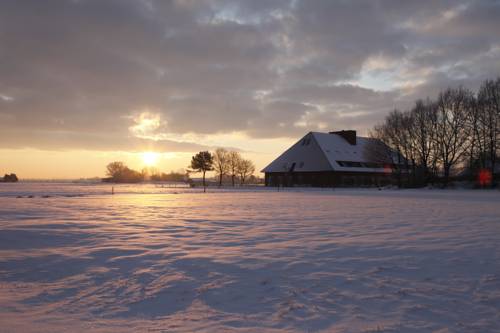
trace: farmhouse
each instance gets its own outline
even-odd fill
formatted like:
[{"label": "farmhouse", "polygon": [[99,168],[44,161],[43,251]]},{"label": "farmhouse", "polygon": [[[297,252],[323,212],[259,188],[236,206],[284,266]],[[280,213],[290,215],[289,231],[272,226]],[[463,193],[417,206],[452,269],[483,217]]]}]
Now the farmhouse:
[{"label": "farmhouse", "polygon": [[402,165],[400,157],[381,142],[375,139],[356,136],[356,130],[347,130],[327,133],[309,132],[301,139],[261,171],[265,173],[265,186],[308,186],[323,187],[346,186],[365,186],[384,185],[392,182],[394,170],[401,170]]}]

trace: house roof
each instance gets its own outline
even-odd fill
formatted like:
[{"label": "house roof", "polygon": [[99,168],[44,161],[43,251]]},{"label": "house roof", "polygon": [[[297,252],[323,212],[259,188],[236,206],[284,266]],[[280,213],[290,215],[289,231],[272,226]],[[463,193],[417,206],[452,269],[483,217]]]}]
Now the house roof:
[{"label": "house roof", "polygon": [[345,138],[338,134],[332,133],[309,132],[302,138],[262,170],[262,172],[288,172],[292,171],[301,172],[324,171],[374,172],[387,172],[381,163],[373,163],[373,155],[370,159],[370,145],[379,141],[374,139],[356,136],[356,145],[350,144]]}]

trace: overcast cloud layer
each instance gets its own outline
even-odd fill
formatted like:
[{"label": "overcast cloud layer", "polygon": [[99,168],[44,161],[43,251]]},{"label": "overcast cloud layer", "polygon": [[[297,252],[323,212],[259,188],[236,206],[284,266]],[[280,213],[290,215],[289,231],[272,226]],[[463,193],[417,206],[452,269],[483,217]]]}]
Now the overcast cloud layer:
[{"label": "overcast cloud layer", "polygon": [[0,2],[0,148],[127,150],[156,139],[160,150],[189,151],[203,148],[203,142],[178,142],[194,135],[240,132],[254,138],[297,137],[308,131],[350,128],[363,130],[371,127],[392,109],[408,107],[417,98],[436,95],[440,89],[461,84],[476,89],[480,81],[500,75],[500,1],[316,1],[312,0],[170,1],[84,1],[13,1]]}]

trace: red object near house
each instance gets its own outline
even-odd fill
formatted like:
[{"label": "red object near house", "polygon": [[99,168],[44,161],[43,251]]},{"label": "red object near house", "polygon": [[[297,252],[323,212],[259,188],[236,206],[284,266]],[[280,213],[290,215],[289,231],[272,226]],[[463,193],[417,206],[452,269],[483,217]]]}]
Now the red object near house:
[{"label": "red object near house", "polygon": [[478,174],[478,182],[480,186],[487,186],[491,185],[492,181],[492,174],[490,170],[486,169],[481,169]]}]

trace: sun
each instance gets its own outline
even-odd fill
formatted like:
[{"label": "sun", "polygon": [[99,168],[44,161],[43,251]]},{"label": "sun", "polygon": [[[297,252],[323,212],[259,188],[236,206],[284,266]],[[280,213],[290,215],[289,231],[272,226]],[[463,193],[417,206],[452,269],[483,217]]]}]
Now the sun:
[{"label": "sun", "polygon": [[147,166],[152,166],[156,165],[158,158],[159,158],[159,154],[154,152],[145,152],[143,153],[142,154],[142,159],[143,163]]}]

